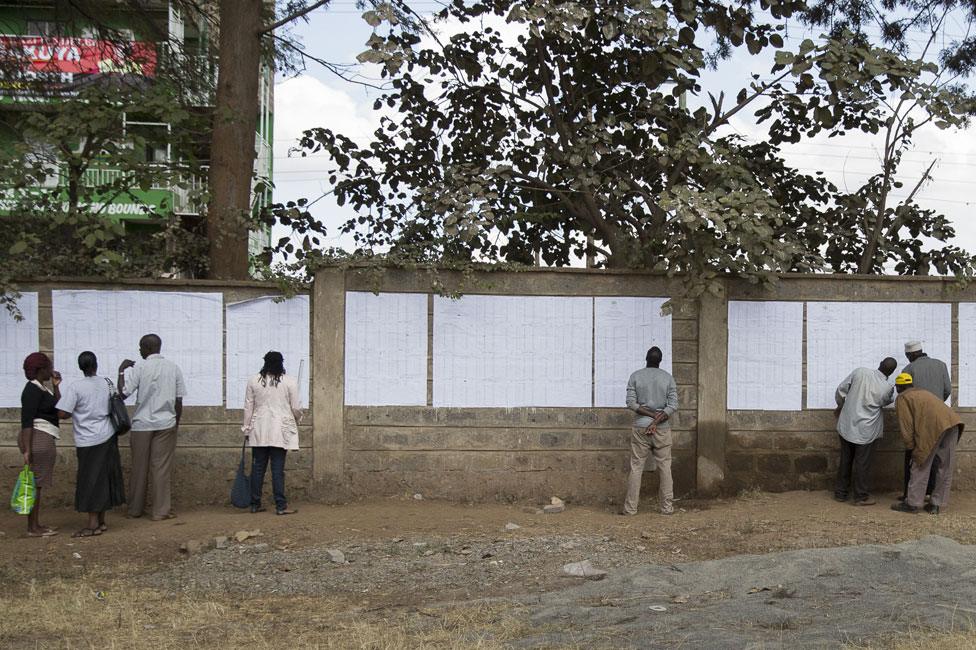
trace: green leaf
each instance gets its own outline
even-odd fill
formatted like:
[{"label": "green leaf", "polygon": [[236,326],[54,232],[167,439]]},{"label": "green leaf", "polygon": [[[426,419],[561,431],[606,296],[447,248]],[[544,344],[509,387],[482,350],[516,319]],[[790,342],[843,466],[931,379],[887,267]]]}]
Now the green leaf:
[{"label": "green leaf", "polygon": [[375,28],[381,26],[383,19],[377,11],[370,10],[363,13],[362,16],[363,20],[370,26]]}]

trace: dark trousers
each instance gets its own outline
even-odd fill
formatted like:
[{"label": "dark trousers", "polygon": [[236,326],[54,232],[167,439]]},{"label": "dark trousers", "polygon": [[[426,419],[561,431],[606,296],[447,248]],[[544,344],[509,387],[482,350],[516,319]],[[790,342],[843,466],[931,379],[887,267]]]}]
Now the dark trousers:
[{"label": "dark trousers", "polygon": [[839,436],[841,448],[841,456],[835,488],[835,497],[845,500],[848,496],[853,474],[853,493],[854,501],[859,501],[869,497],[870,472],[872,454],[875,443],[860,445],[852,443]]},{"label": "dark trousers", "polygon": [[252,447],[251,489],[251,506],[261,506],[264,479],[269,459],[271,464],[272,484],[275,505],[278,510],[286,509],[287,505],[284,488],[284,469],[287,450],[282,448],[274,447]]},{"label": "dark trousers", "polygon": [[[904,480],[903,497],[907,499],[909,481],[910,481],[913,450],[906,450],[904,460]],[[932,495],[936,486],[936,479],[941,462],[939,458],[935,457],[933,461],[932,469],[928,481],[925,495]]]}]

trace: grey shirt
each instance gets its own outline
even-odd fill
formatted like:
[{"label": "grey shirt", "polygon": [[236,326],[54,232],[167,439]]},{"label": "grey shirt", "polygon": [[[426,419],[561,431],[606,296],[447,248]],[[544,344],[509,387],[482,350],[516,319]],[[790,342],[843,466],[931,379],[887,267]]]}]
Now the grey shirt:
[{"label": "grey shirt", "polygon": [[951,396],[952,390],[951,380],[947,366],[943,361],[926,356],[922,356],[905,366],[902,371],[912,376],[914,386],[928,391],[945,401]]},{"label": "grey shirt", "polygon": [[[663,410],[670,418],[678,409],[677,391],[675,382],[671,374],[659,368],[646,367],[633,372],[628,380],[626,402],[627,408],[635,412],[634,427],[646,427],[651,424],[652,418],[646,415],[636,414],[638,407],[643,406],[652,410]],[[670,421],[658,424],[662,428],[670,427]]]},{"label": "grey shirt", "polygon": [[895,388],[879,369],[858,368],[845,378],[837,388],[835,396],[836,403],[842,407],[837,424],[837,430],[840,436],[849,442],[860,445],[869,444],[883,435],[883,420],[882,409],[893,402],[895,397]]},{"label": "grey shirt", "polygon": [[176,427],[176,399],[184,397],[186,391],[182,372],[176,364],[158,354],[152,354],[126,371],[124,387],[127,396],[137,393],[135,412],[132,417],[132,431],[156,431]]}]

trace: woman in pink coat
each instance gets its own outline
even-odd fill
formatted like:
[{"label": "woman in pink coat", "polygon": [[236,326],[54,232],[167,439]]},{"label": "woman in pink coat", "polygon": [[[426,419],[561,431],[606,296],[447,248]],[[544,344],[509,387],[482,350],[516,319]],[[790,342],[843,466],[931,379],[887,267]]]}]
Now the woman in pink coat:
[{"label": "woman in pink coat", "polygon": [[286,375],[282,355],[276,351],[269,351],[264,357],[264,363],[259,373],[249,379],[246,389],[244,407],[244,423],[242,430],[252,450],[251,493],[251,513],[262,512],[266,510],[261,504],[264,477],[270,459],[273,491],[277,515],[293,514],[297,510],[289,508],[284,489],[284,467],[287,450],[299,450],[298,423],[302,414],[297,380]]}]

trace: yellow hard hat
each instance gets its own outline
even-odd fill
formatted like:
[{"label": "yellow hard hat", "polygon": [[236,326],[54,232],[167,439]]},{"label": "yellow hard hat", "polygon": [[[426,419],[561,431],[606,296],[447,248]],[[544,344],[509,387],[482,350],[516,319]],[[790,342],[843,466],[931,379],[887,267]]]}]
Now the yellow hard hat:
[{"label": "yellow hard hat", "polygon": [[895,380],[895,385],[913,385],[913,379],[911,375],[903,372],[898,375]]}]

